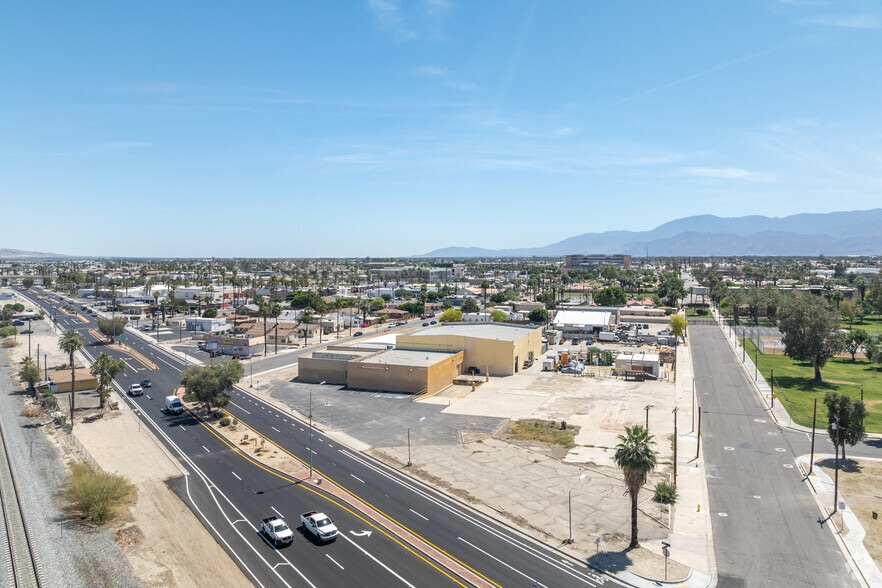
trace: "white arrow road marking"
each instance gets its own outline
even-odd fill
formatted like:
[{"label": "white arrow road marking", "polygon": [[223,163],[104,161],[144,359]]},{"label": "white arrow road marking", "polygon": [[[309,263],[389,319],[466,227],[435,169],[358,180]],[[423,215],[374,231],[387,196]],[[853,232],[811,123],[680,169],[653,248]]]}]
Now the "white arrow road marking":
[{"label": "white arrow road marking", "polygon": [[365,536],[370,537],[372,533],[372,531],[366,530],[364,531],[350,531],[350,534],[354,536],[359,537]]}]

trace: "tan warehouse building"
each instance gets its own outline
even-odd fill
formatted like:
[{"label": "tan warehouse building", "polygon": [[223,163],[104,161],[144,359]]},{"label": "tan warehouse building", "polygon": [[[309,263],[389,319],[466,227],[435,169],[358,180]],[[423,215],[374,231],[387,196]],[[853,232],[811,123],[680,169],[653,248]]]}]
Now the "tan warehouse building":
[{"label": "tan warehouse building", "polygon": [[397,345],[394,349],[373,350],[362,342],[354,346],[336,346],[299,358],[298,380],[309,382],[325,382],[352,388],[410,393],[435,393],[449,386],[461,374],[470,372],[498,376],[507,376],[516,373],[526,359],[537,359],[543,353],[541,328],[493,323],[479,324],[463,324],[459,323],[439,326],[396,337]]},{"label": "tan warehouse building", "polygon": [[446,324],[397,337],[397,348],[407,350],[419,350],[445,352],[463,351],[465,363],[463,373],[467,373],[473,368],[483,374],[494,376],[509,376],[518,372],[526,359],[538,359],[543,352],[541,328],[503,323],[477,323],[469,324]]}]

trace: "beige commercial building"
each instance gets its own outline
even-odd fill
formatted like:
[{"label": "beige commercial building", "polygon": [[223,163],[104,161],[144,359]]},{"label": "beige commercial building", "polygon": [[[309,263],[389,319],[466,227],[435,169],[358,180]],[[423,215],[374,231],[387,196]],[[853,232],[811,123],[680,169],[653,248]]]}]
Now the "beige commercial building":
[{"label": "beige commercial building", "polygon": [[520,370],[525,360],[540,358],[543,350],[541,328],[497,323],[481,324],[466,324],[458,323],[441,325],[398,336],[396,345],[378,349],[365,341],[349,346],[334,346],[299,358],[298,379],[305,382],[345,385],[351,388],[409,393],[435,393],[451,385],[457,377],[470,372],[495,376],[509,376]]},{"label": "beige commercial building", "polygon": [[473,372],[493,376],[509,376],[518,372],[526,359],[538,359],[543,352],[541,328],[530,326],[496,323],[479,323],[467,324],[458,323],[454,324],[444,324],[397,337],[397,349],[431,351],[451,353],[463,351],[464,355],[464,364],[463,373]]}]

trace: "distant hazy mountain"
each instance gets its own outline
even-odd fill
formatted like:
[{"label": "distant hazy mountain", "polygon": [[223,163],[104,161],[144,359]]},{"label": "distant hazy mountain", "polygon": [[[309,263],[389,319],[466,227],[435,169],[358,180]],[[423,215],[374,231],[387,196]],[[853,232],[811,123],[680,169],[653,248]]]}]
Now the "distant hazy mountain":
[{"label": "distant hazy mountain", "polygon": [[69,256],[57,254],[41,252],[25,251],[14,249],[0,249],[0,260],[10,260],[8,261],[19,260],[48,259],[61,259]]},{"label": "distant hazy mountain", "polygon": [[613,231],[601,233],[585,233],[544,247],[494,250],[471,247],[449,247],[433,251],[419,257],[558,257],[570,254],[629,254],[633,256],[717,256],[743,255],[776,256],[858,255],[882,255],[882,208],[863,211],[838,212],[822,214],[801,214],[780,218],[753,216],[728,218],[706,215],[688,217],[668,222],[650,231]]}]

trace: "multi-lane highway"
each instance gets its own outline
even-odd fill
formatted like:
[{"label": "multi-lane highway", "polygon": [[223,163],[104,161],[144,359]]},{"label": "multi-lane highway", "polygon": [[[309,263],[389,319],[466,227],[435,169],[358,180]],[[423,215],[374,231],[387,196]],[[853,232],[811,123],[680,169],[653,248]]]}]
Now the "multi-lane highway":
[{"label": "multi-lane highway", "polygon": [[[143,397],[125,398],[190,474],[172,483],[174,488],[249,577],[259,586],[338,586],[342,584],[366,586],[468,586],[579,586],[618,585],[565,554],[535,541],[355,451],[339,446],[316,430],[310,439],[309,425],[237,388],[228,407],[230,413],[306,464],[310,461],[323,484],[304,482],[256,463],[226,442],[191,414],[170,417],[161,412],[162,397],[179,384],[179,374],[186,364],[179,357],[135,334],[126,335],[126,344],[159,367],[151,370],[134,358],[95,340],[87,331],[90,325],[58,312],[58,328],[75,328],[83,332],[87,344],[83,351],[91,360],[102,351],[125,357],[130,369],[117,380],[121,393],[130,384],[149,377],[155,385]],[[296,526],[299,512],[320,508],[333,518],[342,533],[335,543],[318,546],[299,533],[291,547],[275,550],[256,532],[260,518],[276,513]],[[331,483],[358,500],[346,501],[326,491]],[[350,504],[362,503],[380,516],[369,516]],[[55,304],[43,298],[39,302],[50,315]],[[393,522],[389,525],[376,523],[376,519]]]}]

